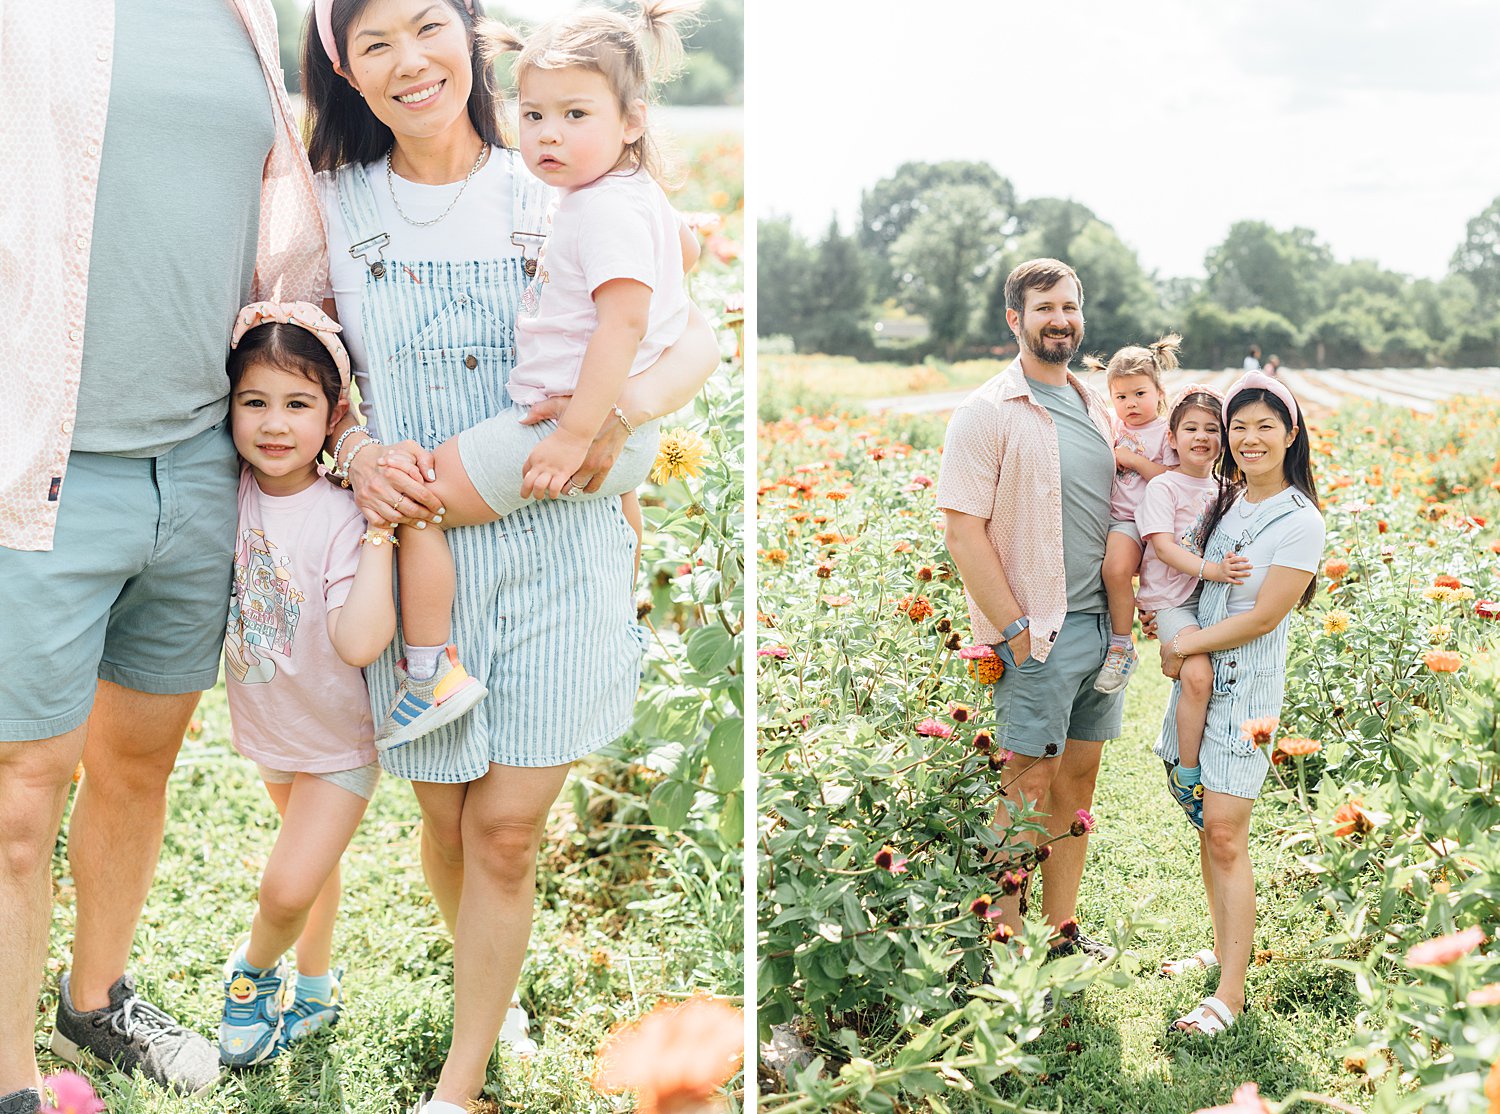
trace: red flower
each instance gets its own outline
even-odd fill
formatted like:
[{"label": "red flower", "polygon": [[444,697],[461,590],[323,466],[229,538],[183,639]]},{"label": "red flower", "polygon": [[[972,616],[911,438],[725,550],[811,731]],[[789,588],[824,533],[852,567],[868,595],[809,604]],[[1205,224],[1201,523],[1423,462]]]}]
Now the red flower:
[{"label": "red flower", "polygon": [[1475,614],[1479,617],[1492,620],[1500,618],[1500,601],[1478,600],[1474,608]]},{"label": "red flower", "polygon": [[956,723],[963,723],[968,721],[972,715],[972,710],[966,705],[959,703],[951,703],[949,711],[950,716]]}]

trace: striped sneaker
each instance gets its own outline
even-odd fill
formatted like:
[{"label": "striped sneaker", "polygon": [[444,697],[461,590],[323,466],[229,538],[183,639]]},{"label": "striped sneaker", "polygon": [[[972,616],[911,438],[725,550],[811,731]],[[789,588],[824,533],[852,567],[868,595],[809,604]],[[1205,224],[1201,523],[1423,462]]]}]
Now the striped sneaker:
[{"label": "striped sneaker", "polygon": [[487,688],[467,673],[457,656],[456,647],[450,644],[439,657],[436,672],[427,680],[416,680],[407,676],[405,659],[396,664],[395,669],[399,683],[391,708],[375,739],[376,748],[382,753],[411,742],[464,715],[488,695]]}]

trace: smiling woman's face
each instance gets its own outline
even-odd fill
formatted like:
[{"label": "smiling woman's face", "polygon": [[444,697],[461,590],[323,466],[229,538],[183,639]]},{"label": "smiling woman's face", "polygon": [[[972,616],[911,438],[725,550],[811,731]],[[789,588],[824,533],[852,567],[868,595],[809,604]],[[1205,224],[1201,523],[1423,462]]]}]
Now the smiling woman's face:
[{"label": "smiling woman's face", "polygon": [[1296,433],[1288,428],[1267,403],[1256,401],[1245,405],[1232,413],[1228,424],[1228,441],[1232,457],[1246,477],[1252,479],[1271,478],[1284,479],[1284,463],[1287,450],[1295,439]]},{"label": "smiling woman's face", "polygon": [[377,118],[391,129],[399,142],[402,138],[425,140],[440,137],[450,130],[472,130],[466,110],[473,83],[469,35],[460,16],[446,0],[371,0],[350,26],[345,50],[348,78]]}]

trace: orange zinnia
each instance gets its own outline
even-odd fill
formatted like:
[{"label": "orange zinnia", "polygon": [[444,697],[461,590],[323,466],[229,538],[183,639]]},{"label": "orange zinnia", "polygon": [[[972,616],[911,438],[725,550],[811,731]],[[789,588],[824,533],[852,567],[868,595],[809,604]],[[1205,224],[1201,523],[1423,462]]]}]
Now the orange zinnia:
[{"label": "orange zinnia", "polygon": [[1318,753],[1322,748],[1320,743],[1309,738],[1301,737],[1282,738],[1277,745],[1279,750],[1292,757],[1305,757]]},{"label": "orange zinnia", "polygon": [[1326,561],[1323,572],[1332,580],[1338,580],[1344,577],[1350,570],[1349,561],[1337,558]]},{"label": "orange zinnia", "polygon": [[738,1070],[744,1055],[743,1014],[731,1004],[699,995],[679,1005],[661,1004],[644,1018],[613,1033],[599,1052],[599,1065],[592,1084],[601,1092],[637,1091],[640,1114],[662,1114],[699,1109]]},{"label": "orange zinnia", "polygon": [[1357,833],[1362,834],[1372,831],[1374,827],[1373,822],[1363,810],[1360,798],[1354,797],[1337,809],[1333,818],[1337,823],[1333,834],[1339,838],[1347,838]]},{"label": "orange zinnia", "polygon": [[1450,673],[1455,672],[1462,666],[1463,660],[1460,654],[1454,651],[1438,650],[1431,650],[1424,654],[1423,660],[1427,669],[1435,673]]},{"label": "orange zinnia", "polygon": [[1245,721],[1242,725],[1242,734],[1253,741],[1257,747],[1269,743],[1279,724],[1277,717],[1262,717]]}]

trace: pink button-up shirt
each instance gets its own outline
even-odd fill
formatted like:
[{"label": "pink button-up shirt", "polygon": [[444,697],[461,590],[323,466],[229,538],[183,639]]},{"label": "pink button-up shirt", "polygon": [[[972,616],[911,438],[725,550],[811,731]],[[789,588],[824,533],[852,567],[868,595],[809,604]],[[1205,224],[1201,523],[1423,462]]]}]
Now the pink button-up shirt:
[{"label": "pink button-up shirt", "polygon": [[[1034,399],[1018,358],[1004,371],[975,390],[955,411],[948,427],[937,491],[937,506],[986,520],[986,533],[999,558],[1011,590],[1030,622],[1032,657],[1045,662],[1066,616],[1067,604],[1063,551],[1061,465],[1056,427],[1046,408]],[[1090,418],[1107,443],[1113,444],[1110,414],[1103,399],[1070,372],[1066,380],[1080,394]],[[1000,631],[965,586],[975,642],[991,644],[1000,641]]]},{"label": "pink button-up shirt", "polygon": [[[0,4],[0,336],[0,378],[12,416],[0,438],[0,546],[23,550],[50,550],[71,442],[80,380],[92,230],[111,80],[114,33],[114,0],[71,0],[64,11],[49,3]],[[280,71],[276,22],[271,0],[220,0],[233,3],[255,47],[276,112],[277,135],[263,170],[254,298],[319,300],[328,287],[326,245],[311,173]],[[192,189],[191,180],[174,188]]]}]

